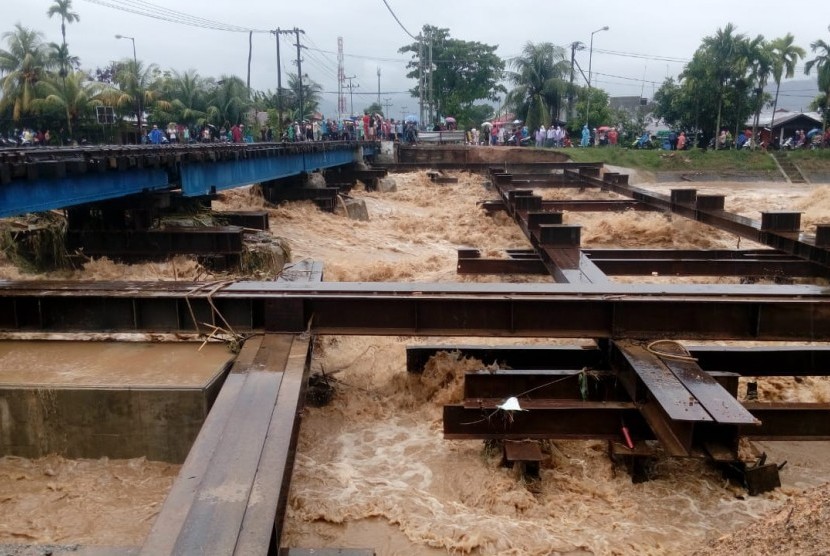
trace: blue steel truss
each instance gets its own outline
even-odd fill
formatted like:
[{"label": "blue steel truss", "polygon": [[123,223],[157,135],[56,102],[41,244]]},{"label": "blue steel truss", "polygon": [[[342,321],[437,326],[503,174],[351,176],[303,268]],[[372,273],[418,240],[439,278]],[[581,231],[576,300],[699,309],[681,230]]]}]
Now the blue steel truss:
[{"label": "blue steel truss", "polygon": [[190,164],[183,164],[181,168],[181,188],[185,196],[193,196],[208,195],[215,192],[240,186],[293,176],[306,172],[348,164],[354,162],[356,155],[354,147],[349,148],[333,149],[317,152],[285,153],[277,157],[246,159]]},{"label": "blue steel truss", "polygon": [[[5,217],[64,208],[123,197],[140,193],[171,189],[180,185],[185,196],[198,196],[245,185],[283,178],[328,168],[349,164],[376,153],[376,144],[295,144],[289,149],[247,153],[237,159],[212,161],[187,158],[175,164],[164,167],[128,167],[120,170],[110,169],[72,174],[55,177],[14,178],[0,185],[0,217]],[[177,154],[198,151],[200,147],[183,146],[172,153]],[[125,150],[127,157],[140,157],[146,149]],[[152,155],[161,152],[157,149],[146,153]],[[246,148],[240,145],[240,151]]]},{"label": "blue steel truss", "polygon": [[82,174],[54,179],[42,178],[26,181],[13,181],[0,187],[0,217],[6,217],[63,208],[150,191],[168,189],[170,186],[167,172],[162,169],[135,169],[133,170]]}]

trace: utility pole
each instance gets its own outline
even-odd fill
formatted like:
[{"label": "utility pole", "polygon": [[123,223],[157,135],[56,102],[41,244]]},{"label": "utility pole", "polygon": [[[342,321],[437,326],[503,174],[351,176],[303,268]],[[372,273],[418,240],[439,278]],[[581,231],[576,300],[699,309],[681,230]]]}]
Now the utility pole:
[{"label": "utility pole", "polygon": [[424,53],[423,35],[421,32],[418,37],[419,57],[418,55],[419,64],[419,124],[423,125],[424,117],[424,61],[423,63]]},{"label": "utility pole", "polygon": [[344,92],[345,86],[344,56],[343,51],[343,38],[339,36],[337,40],[338,48],[338,122],[342,121],[342,116],[346,109],[346,104]]},{"label": "utility pole", "polygon": [[275,35],[276,41],[277,71],[277,94],[278,116],[278,131],[280,138],[282,137],[283,127],[283,115],[282,98],[281,75],[280,39],[280,35],[285,34],[289,34],[293,32],[292,30],[282,30],[279,28],[270,32]]},{"label": "utility pole", "polygon": [[390,117],[391,97],[389,98],[384,98],[385,102],[383,105],[385,108],[384,115],[387,119]]},{"label": "utility pole", "polygon": [[574,119],[574,80],[575,76],[574,72],[575,56],[575,51],[584,49],[584,44],[578,41],[576,41],[571,44],[571,56],[570,79],[570,83],[568,95],[568,123],[571,124]]},{"label": "utility pole", "polygon": [[344,77],[344,79],[348,80],[349,84],[348,83],[348,88],[350,92],[350,116],[354,116],[353,101],[353,88],[359,88],[359,84],[355,85],[352,84],[352,80],[356,78],[356,76],[350,76],[348,77]]},{"label": "utility pole", "polygon": [[430,122],[433,122],[435,117],[434,112],[433,80],[433,36],[431,32],[429,39],[430,39],[429,46],[429,88],[428,92],[429,104],[429,118]]},{"label": "utility pole", "polygon": [[253,31],[249,31],[249,48],[247,68],[247,83],[246,81],[248,95],[249,99],[251,95],[250,81],[251,75],[252,50],[252,37]]},{"label": "utility pole", "polygon": [[299,112],[300,110],[299,119],[301,123],[304,119],[304,110],[303,87],[303,77],[301,65],[302,60],[301,55],[300,33],[305,33],[304,31],[295,27],[293,30],[296,36],[297,60],[299,87],[298,95],[299,97]]},{"label": "utility pole", "polygon": [[379,66],[377,68],[378,88],[377,99],[377,103],[380,107],[381,105],[381,78],[380,80],[381,74],[381,70]]}]

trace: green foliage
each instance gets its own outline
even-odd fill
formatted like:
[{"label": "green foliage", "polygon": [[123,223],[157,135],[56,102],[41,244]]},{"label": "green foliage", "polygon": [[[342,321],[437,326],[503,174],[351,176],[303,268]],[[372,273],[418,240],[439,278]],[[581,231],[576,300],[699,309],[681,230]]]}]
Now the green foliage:
[{"label": "green foliage", "polygon": [[731,150],[718,151],[695,149],[687,151],[641,150],[605,147],[607,148],[575,148],[562,151],[575,162],[601,162],[616,166],[652,171],[717,172],[775,172],[777,167],[769,154],[761,151]]},{"label": "green foliage", "polygon": [[24,27],[18,23],[13,30],[5,33],[1,36],[8,44],[8,50],[0,49],[0,75],[4,75],[0,98],[0,110],[11,106],[12,118],[15,123],[19,122],[32,111],[32,103],[37,97],[34,86],[46,75],[47,53],[42,33]]},{"label": "green foliage", "polygon": [[302,82],[302,110],[300,110],[300,82],[297,74],[288,74],[288,88],[283,91],[283,107],[285,112],[289,115],[290,119],[297,121],[301,119],[310,119],[313,114],[318,111],[322,86],[311,79],[305,74]]},{"label": "green foliage", "polygon": [[370,105],[366,108],[364,110],[365,113],[372,114],[378,113],[384,116],[383,107],[376,101]]},{"label": "green foliage", "polygon": [[580,89],[579,98],[575,105],[576,115],[577,121],[570,124],[576,129],[586,122],[590,122],[590,127],[598,127],[602,125],[608,125],[617,124],[614,120],[614,114],[610,107],[610,102],[608,94],[604,91],[593,87],[589,91],[588,87]]},{"label": "green foliage", "polygon": [[[495,53],[497,47],[474,41],[464,41],[450,37],[449,30],[426,25],[422,28],[423,46],[416,41],[399,49],[399,53],[412,53],[412,59],[406,66],[411,70],[406,76],[417,81],[419,77],[419,57],[420,55],[429,76],[429,44],[432,44],[432,72],[431,79],[435,104],[430,111],[442,116],[454,116],[460,122],[473,120],[475,102],[481,100],[498,101],[499,95],[507,91],[500,83],[504,69],[504,62]],[[419,93],[418,86],[411,90],[412,96],[417,98]],[[429,80],[425,85],[425,95]]]},{"label": "green foliage", "polygon": [[713,35],[705,37],[702,43],[682,72],[678,84],[671,79],[667,80],[655,95],[656,109],[654,114],[676,129],[701,130],[705,137],[712,137],[722,128],[735,130],[743,126],[750,114],[758,112],[765,98],[755,91],[764,86],[774,67],[774,57],[770,48],[761,35],[751,40],[742,34],[737,34],[734,26],[730,24]]},{"label": "green foliage", "polygon": [[564,49],[551,43],[536,43],[528,42],[524,47],[521,55],[511,60],[510,65],[513,70],[507,73],[507,78],[513,86],[506,98],[505,107],[514,113],[517,118],[524,121],[530,129],[536,129],[541,125],[550,125],[554,120],[558,120],[563,106],[568,87],[566,78],[570,70],[570,65],[565,59]]},{"label": "green foliage", "polygon": [[[818,76],[818,85],[819,89],[822,93],[823,99],[820,97],[814,100],[814,105],[821,110],[823,117],[823,129],[826,129],[827,125],[828,113],[830,113],[830,43],[824,40],[820,39],[810,43],[811,50],[816,55],[805,64],[805,73],[809,75],[814,68]],[[823,106],[819,101],[823,100]]]}]

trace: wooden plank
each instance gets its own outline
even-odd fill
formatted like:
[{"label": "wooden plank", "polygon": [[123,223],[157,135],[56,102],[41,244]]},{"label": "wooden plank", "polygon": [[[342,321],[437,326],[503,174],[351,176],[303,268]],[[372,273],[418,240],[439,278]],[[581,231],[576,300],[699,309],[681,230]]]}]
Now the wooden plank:
[{"label": "wooden plank", "polygon": [[246,376],[241,373],[253,360],[262,341],[262,336],[254,336],[246,341],[232,368],[231,374],[227,378],[188,455],[141,550],[142,556],[154,556],[172,553],[177,538],[197,493],[197,488],[208,470],[211,460],[225,429],[227,421],[235,405]]},{"label": "wooden plank", "polygon": [[249,554],[265,554],[279,545],[283,519],[293,467],[299,427],[299,416],[303,409],[310,355],[310,337],[301,338],[295,336],[288,355],[281,386],[259,463],[234,553],[243,556]]}]

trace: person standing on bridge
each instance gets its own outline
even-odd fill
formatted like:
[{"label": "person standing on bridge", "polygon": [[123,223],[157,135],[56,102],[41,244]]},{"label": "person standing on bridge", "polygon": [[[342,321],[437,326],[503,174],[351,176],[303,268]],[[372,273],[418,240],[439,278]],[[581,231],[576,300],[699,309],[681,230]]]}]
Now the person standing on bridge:
[{"label": "person standing on bridge", "polygon": [[159,130],[157,125],[153,125],[153,127],[149,134],[149,139],[151,144],[157,145],[162,143],[163,133]]},{"label": "person standing on bridge", "polygon": [[234,124],[234,125],[231,129],[232,142],[237,143],[242,143],[242,130],[238,124]]}]

